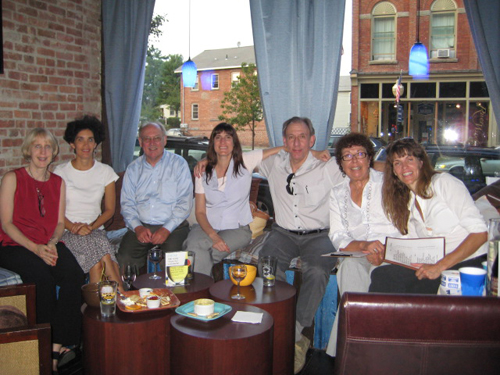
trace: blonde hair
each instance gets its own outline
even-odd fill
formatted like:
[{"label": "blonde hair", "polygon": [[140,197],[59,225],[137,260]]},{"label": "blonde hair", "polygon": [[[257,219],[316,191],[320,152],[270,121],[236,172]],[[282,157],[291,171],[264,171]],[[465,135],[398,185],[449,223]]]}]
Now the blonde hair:
[{"label": "blonde hair", "polygon": [[31,147],[35,140],[35,139],[39,137],[49,141],[49,142],[52,147],[52,160],[57,156],[59,152],[59,148],[58,143],[56,139],[51,132],[46,129],[42,128],[34,128],[28,132],[23,141],[21,148],[22,154],[26,161],[29,161],[31,158]]}]

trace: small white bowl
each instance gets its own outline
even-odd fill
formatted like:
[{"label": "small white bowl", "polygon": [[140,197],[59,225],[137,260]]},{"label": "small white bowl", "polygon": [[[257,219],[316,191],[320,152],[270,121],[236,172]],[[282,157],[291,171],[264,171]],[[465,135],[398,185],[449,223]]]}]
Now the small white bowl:
[{"label": "small white bowl", "polygon": [[198,315],[199,316],[207,316],[214,313],[214,301],[210,299],[198,299],[194,301],[194,313]]},{"label": "small white bowl", "polygon": [[160,306],[160,297],[156,296],[151,296],[147,298],[147,306],[149,309],[153,309],[161,307]]},{"label": "small white bowl", "polygon": [[141,298],[145,298],[146,297],[153,292],[153,289],[149,288],[141,288],[140,290],[139,288],[139,293]]}]

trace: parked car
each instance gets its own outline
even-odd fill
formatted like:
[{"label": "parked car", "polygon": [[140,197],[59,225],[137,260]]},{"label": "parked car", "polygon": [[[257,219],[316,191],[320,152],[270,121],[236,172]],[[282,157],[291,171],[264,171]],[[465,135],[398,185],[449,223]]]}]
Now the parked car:
[{"label": "parked car", "polygon": [[[424,147],[428,155],[435,170],[449,173],[463,181],[471,194],[476,192],[486,185],[486,177],[496,177],[500,176],[500,150],[493,148],[483,148],[452,146],[426,145]],[[385,146],[376,153],[375,160],[380,161],[386,161],[386,155]]]},{"label": "parked car", "polygon": [[185,136],[192,136],[192,134],[188,131],[184,129],[178,128],[171,128],[166,131],[166,135],[169,136],[176,136],[180,137]]}]

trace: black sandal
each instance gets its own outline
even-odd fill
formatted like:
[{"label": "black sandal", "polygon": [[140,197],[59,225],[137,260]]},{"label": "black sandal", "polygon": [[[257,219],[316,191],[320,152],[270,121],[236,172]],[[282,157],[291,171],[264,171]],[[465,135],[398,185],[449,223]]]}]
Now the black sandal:
[{"label": "black sandal", "polygon": [[72,361],[77,357],[77,352],[76,354],[77,346],[75,345],[71,345],[73,346],[64,347],[69,350],[67,350],[61,353],[59,353],[58,364],[58,368],[67,364]]}]

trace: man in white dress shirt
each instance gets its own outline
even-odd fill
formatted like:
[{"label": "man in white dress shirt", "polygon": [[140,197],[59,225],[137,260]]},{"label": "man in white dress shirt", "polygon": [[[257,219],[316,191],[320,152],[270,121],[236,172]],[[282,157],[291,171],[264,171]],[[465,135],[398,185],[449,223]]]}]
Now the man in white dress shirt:
[{"label": "man in white dress shirt", "polygon": [[330,190],[344,179],[334,158],[324,162],[315,158],[310,151],[315,142],[314,128],[308,118],[294,117],[283,123],[283,140],[288,152],[282,151],[276,155],[270,157],[262,162],[259,172],[268,178],[275,211],[275,223],[261,253],[263,255],[272,255],[278,258],[277,278],[285,281],[285,273],[292,259],[301,256],[302,283],[297,303],[295,357],[295,373],[301,370],[305,362],[305,357],[310,341],[301,333],[303,328],[311,326],[317,309],[329,280],[330,272],[335,265],[336,259],[320,256],[335,251],[329,237],[329,200]]}]

